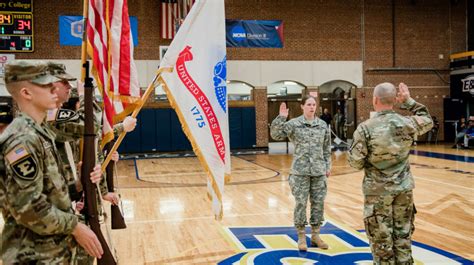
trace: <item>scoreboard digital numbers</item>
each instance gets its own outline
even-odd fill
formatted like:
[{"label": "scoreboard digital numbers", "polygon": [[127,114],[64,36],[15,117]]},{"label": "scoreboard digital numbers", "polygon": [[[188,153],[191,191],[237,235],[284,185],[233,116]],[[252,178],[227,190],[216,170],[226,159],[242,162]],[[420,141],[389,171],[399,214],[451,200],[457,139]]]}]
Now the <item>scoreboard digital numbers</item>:
[{"label": "scoreboard digital numbers", "polygon": [[33,29],[33,0],[0,0],[0,52],[34,52]]}]

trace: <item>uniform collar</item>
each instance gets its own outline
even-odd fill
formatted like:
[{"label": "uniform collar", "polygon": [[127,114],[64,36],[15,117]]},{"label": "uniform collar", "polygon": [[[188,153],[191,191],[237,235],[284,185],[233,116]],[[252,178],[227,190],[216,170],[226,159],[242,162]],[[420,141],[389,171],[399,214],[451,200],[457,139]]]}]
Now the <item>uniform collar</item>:
[{"label": "uniform collar", "polygon": [[27,113],[21,112],[19,115],[19,117],[23,118],[26,122],[26,123],[32,127],[41,134],[46,137],[52,140],[54,140],[55,136],[51,131],[46,129],[45,126],[46,121],[44,119],[43,122],[40,124],[39,124],[29,115]]},{"label": "uniform collar", "polygon": [[314,127],[318,125],[317,119],[319,118],[315,117],[312,121],[306,120],[307,119],[303,116],[305,115],[302,115],[299,117],[298,118],[300,122],[301,123],[307,126]]},{"label": "uniform collar", "polygon": [[395,111],[393,110],[382,110],[384,111],[380,111],[375,114],[375,118],[376,117],[384,115],[391,113],[395,113]]},{"label": "uniform collar", "polygon": [[32,125],[34,127],[39,126],[36,122],[31,116],[26,113],[22,112],[20,112],[19,117],[23,118],[27,123],[28,125]]}]

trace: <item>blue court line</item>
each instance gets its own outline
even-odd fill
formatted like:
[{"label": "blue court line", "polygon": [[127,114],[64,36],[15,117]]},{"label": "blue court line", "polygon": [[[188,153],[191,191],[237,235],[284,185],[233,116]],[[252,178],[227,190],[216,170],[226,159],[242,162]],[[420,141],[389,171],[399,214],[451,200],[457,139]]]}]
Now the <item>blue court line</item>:
[{"label": "blue court line", "polygon": [[442,159],[457,161],[461,162],[474,163],[474,157],[468,156],[450,154],[438,153],[425,151],[411,150],[410,153],[411,154],[428,157]]},{"label": "blue court line", "polygon": [[139,180],[140,180],[139,173],[138,172],[137,161],[134,157],[134,166],[136,174],[136,179]]}]

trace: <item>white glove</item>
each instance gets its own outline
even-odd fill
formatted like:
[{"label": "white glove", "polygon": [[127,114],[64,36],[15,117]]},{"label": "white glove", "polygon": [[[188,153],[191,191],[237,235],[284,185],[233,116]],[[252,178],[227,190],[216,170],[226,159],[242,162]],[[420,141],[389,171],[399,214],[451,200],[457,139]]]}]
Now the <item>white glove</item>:
[{"label": "white glove", "polygon": [[127,116],[122,123],[123,123],[124,131],[128,133],[129,132],[133,131],[135,129],[137,121],[137,119],[130,116]]}]

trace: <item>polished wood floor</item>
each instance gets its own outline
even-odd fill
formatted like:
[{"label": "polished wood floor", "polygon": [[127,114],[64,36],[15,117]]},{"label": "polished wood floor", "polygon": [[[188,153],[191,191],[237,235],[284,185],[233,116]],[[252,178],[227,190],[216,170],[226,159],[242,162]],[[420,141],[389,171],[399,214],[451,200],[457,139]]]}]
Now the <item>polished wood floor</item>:
[{"label": "polished wood floor", "polygon": [[[119,180],[128,222],[128,229],[123,231],[113,231],[113,236],[122,261],[126,264],[208,264],[215,263],[237,252],[222,234],[222,226],[292,226],[292,218],[293,200],[287,181],[291,160],[290,155],[248,155],[232,157],[232,182],[225,187],[224,206],[224,219],[220,222],[214,221],[206,195],[205,177],[195,157],[179,158],[137,160],[136,173],[134,161],[120,161],[119,166]],[[460,162],[449,160],[411,155],[412,170],[416,180],[415,198],[418,210],[414,240],[457,254],[472,260],[474,256],[474,222],[473,215],[474,203],[474,168],[472,163]],[[363,229],[362,214],[363,203],[361,189],[362,173],[347,166],[345,152],[335,152],[333,156],[333,174],[329,180],[329,190],[325,205],[326,215],[355,229]],[[440,145],[438,146],[419,146],[415,149],[441,153],[474,156],[474,151],[456,150]],[[137,172],[142,181],[135,179]]]},{"label": "polished wood floor", "polygon": [[[232,182],[225,187],[224,200],[224,219],[219,222],[214,220],[206,194],[205,175],[195,157],[125,160],[118,162],[118,185],[122,198],[128,228],[124,230],[112,230],[111,235],[120,260],[120,264],[214,264],[238,252],[223,234],[223,227],[232,226],[291,226],[294,201],[289,189],[287,178],[291,162],[291,156],[283,154],[275,155],[263,155],[232,156]],[[455,254],[471,260],[474,260],[474,163],[411,155],[412,171],[416,179],[415,199],[418,210],[414,240]],[[333,175],[329,178],[328,191],[325,207],[327,217],[357,230],[363,229],[362,215],[363,201],[361,190],[362,172],[354,170],[347,165],[345,152],[334,152]],[[474,157],[474,150],[455,150],[443,145],[433,146],[419,145],[415,150]]]}]

